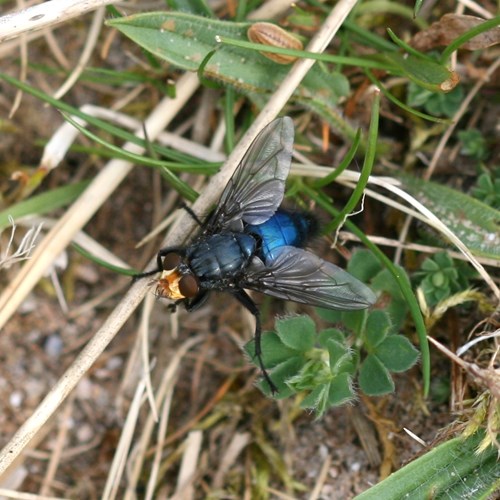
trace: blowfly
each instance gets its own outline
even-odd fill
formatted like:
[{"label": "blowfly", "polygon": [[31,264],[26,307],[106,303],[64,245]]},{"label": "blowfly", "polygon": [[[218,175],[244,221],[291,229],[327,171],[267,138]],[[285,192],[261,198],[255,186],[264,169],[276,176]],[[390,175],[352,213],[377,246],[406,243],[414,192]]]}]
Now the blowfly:
[{"label": "blowfly", "polygon": [[161,276],[157,282],[157,295],[173,300],[175,305],[182,303],[189,312],[202,305],[211,291],[230,292],[255,318],[255,354],[264,377],[273,392],[277,390],[263,365],[261,348],[261,325],[258,307],[245,290],[254,290],[271,296],[304,304],[338,310],[354,310],[367,308],[375,303],[376,297],[368,287],[347,272],[304,249],[316,227],[313,217],[305,213],[296,213],[280,208],[291,163],[294,134],[293,122],[288,116],[273,121],[262,130],[251,145],[226,186],[215,209],[203,222],[189,210],[200,226],[198,234],[188,246],[162,248],[157,255],[157,269],[138,275],[138,278],[161,272]]}]

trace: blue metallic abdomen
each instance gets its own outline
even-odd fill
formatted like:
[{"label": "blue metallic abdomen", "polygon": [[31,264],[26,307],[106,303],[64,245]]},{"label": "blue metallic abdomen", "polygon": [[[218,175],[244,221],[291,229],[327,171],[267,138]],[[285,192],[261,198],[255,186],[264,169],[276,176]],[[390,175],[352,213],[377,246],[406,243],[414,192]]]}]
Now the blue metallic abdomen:
[{"label": "blue metallic abdomen", "polygon": [[[256,240],[250,235],[243,233],[234,233],[230,232],[213,235],[189,247],[186,255],[189,266],[200,281],[207,288],[217,288],[222,281],[237,276],[245,269],[256,249]],[[208,281],[211,286],[206,286]]]},{"label": "blue metallic abdomen", "polygon": [[280,208],[272,217],[262,224],[258,225],[247,225],[245,229],[246,233],[257,236],[261,243],[261,245],[257,255],[265,262],[274,260],[276,257],[276,250],[284,246],[304,247],[311,236],[316,230],[316,221],[307,214],[300,212],[288,212]]}]

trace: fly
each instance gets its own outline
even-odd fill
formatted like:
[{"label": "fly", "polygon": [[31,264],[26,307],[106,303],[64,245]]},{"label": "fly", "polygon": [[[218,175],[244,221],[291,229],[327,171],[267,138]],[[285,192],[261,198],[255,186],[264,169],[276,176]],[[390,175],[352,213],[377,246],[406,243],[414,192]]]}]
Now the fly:
[{"label": "fly", "polygon": [[188,209],[201,227],[198,234],[188,246],[162,248],[157,255],[157,269],[135,276],[139,278],[161,272],[156,291],[158,296],[169,298],[177,305],[182,303],[189,312],[203,304],[211,291],[230,292],[255,318],[255,356],[272,393],[277,391],[263,364],[261,348],[261,321],[258,307],[245,290],[254,290],[271,296],[304,304],[338,310],[354,310],[367,308],[375,303],[376,297],[368,287],[347,272],[303,249],[316,228],[314,219],[306,213],[292,213],[280,208],[291,163],[294,135],[293,121],[288,117],[281,117],[268,124],[258,135],[247,151],[225,188],[214,211],[202,222]]}]

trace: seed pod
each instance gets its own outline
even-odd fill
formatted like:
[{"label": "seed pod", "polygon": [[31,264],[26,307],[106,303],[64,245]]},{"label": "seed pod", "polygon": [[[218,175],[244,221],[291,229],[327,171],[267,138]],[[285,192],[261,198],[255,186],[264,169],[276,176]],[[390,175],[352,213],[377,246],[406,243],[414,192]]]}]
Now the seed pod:
[{"label": "seed pod", "polygon": [[[263,22],[255,22],[247,31],[247,35],[250,41],[254,43],[258,43],[276,47],[299,50],[303,50],[303,43],[297,38],[280,27],[271,23]],[[262,55],[280,64],[292,64],[297,58],[294,56],[265,52],[261,52]]]}]

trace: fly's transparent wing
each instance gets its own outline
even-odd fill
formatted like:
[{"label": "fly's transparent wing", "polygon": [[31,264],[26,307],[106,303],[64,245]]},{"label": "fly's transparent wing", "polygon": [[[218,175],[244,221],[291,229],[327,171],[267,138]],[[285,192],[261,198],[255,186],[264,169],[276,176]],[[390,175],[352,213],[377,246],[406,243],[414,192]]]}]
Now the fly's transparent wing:
[{"label": "fly's transparent wing", "polygon": [[284,246],[275,260],[265,264],[256,257],[247,271],[247,275],[242,284],[243,288],[249,288],[279,298],[319,307],[340,310],[353,310],[366,308],[374,304],[376,300],[374,293],[365,285],[347,272],[307,251],[289,246]]},{"label": "fly's transparent wing", "polygon": [[285,184],[290,168],[294,136],[294,129],[292,120],[288,117],[283,117],[275,120],[266,126],[259,134],[249,148],[225,188],[214,212],[210,217],[206,227],[208,232],[214,233],[228,228],[242,230],[242,221],[249,224],[261,224],[270,218],[275,212],[281,203],[284,195]]}]

